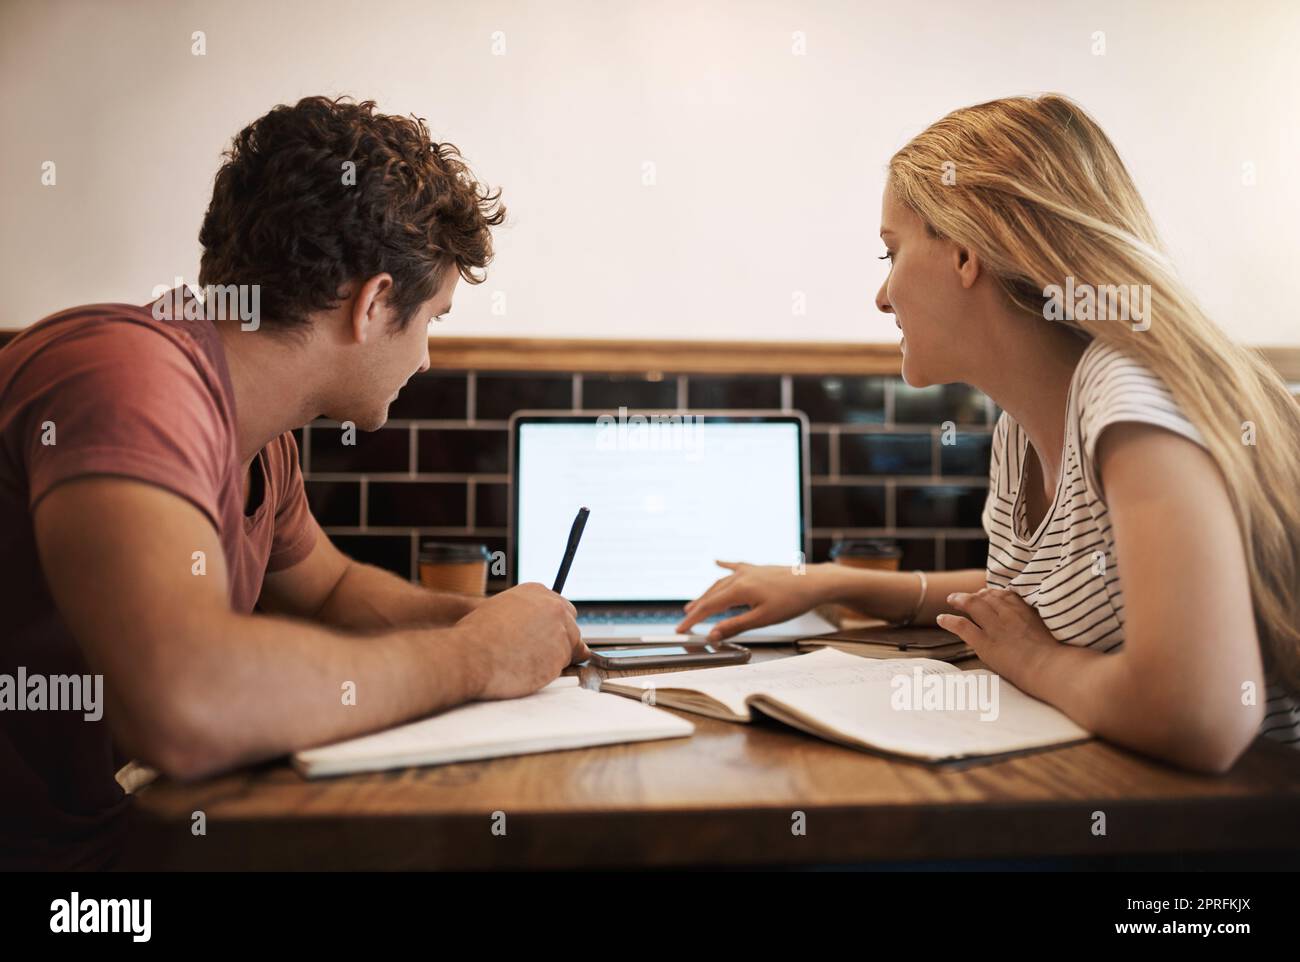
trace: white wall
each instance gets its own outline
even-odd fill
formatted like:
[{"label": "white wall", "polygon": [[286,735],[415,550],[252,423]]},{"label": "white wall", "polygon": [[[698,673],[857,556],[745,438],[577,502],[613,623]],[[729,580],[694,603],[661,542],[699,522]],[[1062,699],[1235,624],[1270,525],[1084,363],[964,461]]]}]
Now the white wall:
[{"label": "white wall", "polygon": [[[488,284],[461,292],[445,334],[893,341],[897,330],[872,304],[884,272],[877,232],[884,163],[893,150],[948,109],[1004,95],[1054,90],[1073,96],[1095,115],[1119,146],[1190,283],[1225,329],[1248,344],[1300,345],[1300,167],[1300,2],[948,2],[476,2],[90,2],[10,2],[0,5],[1,131],[0,326],[21,326],[63,306],[106,299],[143,303],[156,284],[198,277],[197,233],[220,152],[237,130],[275,104],[322,92],[376,99],[384,111],[426,116],[437,137],[458,143],[481,178],[502,186],[511,213]],[[57,163],[57,187],[40,186],[41,163]],[[190,55],[194,30],[206,31],[206,56]],[[491,315],[493,291],[506,292],[506,316]],[[791,315],[794,291],[806,293],[807,316]],[[793,32],[806,34],[807,55],[792,55]],[[641,184],[645,161],[656,164],[657,185]],[[1105,31],[1106,54],[1094,57],[1092,34]],[[493,31],[504,31],[506,54],[493,55]],[[1253,162],[1258,183],[1242,185],[1244,162]]]}]

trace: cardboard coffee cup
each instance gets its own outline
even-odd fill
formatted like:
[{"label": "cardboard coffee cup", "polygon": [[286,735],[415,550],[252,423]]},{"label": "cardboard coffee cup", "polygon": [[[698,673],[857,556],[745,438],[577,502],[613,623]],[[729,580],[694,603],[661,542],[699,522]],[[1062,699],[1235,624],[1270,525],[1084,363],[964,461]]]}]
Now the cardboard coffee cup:
[{"label": "cardboard coffee cup", "polygon": [[899,570],[902,553],[896,542],[885,539],[858,539],[837,541],[833,545],[829,553],[830,559],[835,563],[849,566],[887,570]]},{"label": "cardboard coffee cup", "polygon": [[[835,541],[828,555],[833,563],[852,567],[894,571],[899,571],[902,553],[896,542],[886,539],[855,539]],[[836,604],[828,606],[829,610],[824,612],[832,621],[843,629],[880,626],[887,623],[880,619],[866,617],[849,606]]]},{"label": "cardboard coffee cup", "polygon": [[486,596],[487,577],[491,555],[486,545],[429,541],[421,542],[419,556],[419,579],[422,586],[431,589],[467,595]]}]

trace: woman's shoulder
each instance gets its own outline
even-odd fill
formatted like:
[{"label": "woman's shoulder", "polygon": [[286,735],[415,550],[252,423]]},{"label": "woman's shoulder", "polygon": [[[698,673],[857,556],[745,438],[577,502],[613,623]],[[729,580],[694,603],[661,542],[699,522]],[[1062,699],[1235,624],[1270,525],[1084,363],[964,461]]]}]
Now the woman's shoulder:
[{"label": "woman's shoulder", "polygon": [[1096,409],[1099,403],[1128,398],[1150,396],[1162,398],[1170,396],[1167,387],[1160,377],[1134,355],[1115,345],[1093,338],[1080,357],[1075,375],[1078,410]]},{"label": "woman's shoulder", "polygon": [[1006,459],[1006,455],[1011,441],[1015,423],[1006,410],[1002,409],[994,423],[991,433],[990,450],[990,470],[991,477],[996,477]]},{"label": "woman's shoulder", "polygon": [[1089,469],[1094,464],[1097,442],[1106,427],[1119,422],[1141,422],[1168,430],[1205,447],[1206,442],[1198,427],[1189,419],[1159,375],[1139,359],[1115,345],[1094,339],[1081,355],[1075,375],[1074,404],[1081,459]]}]

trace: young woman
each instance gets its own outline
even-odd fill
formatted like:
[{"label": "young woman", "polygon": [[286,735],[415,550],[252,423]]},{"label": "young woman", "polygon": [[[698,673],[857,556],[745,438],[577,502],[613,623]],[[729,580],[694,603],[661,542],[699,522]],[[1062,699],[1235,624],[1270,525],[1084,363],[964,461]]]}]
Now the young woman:
[{"label": "young woman", "polygon": [[1104,738],[1197,771],[1226,772],[1259,733],[1300,747],[1300,408],[1276,373],[1256,353],[1235,344],[1203,313],[1179,279],[1127,171],[1107,137],[1089,116],[1063,96],[1004,99],[955,111],[927,129],[891,158],[880,232],[892,267],[876,301],[904,332],[902,376],[913,387],[961,381],[981,389],[1004,409],[994,430],[989,493],[982,520],[990,542],[987,571],[880,572],[823,564],[796,575],[787,567],[718,562],[732,571],[687,606],[679,631],[737,604],[751,607],[710,632],[720,638],[834,601],[895,622],[939,625],[965,640],[992,670]]}]

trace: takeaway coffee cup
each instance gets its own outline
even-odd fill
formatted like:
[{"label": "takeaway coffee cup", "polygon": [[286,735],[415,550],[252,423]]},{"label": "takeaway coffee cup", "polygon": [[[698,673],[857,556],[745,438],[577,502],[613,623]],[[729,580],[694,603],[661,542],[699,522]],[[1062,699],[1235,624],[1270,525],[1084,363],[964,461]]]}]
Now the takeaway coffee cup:
[{"label": "takeaway coffee cup", "polygon": [[[852,567],[894,571],[899,570],[902,552],[895,541],[884,539],[856,539],[836,541],[828,554],[833,563]],[[826,613],[830,619],[844,629],[879,624],[879,619],[864,618],[862,614],[845,605],[831,605]]]},{"label": "takeaway coffee cup", "polygon": [[485,596],[491,554],[485,545],[430,541],[425,541],[420,544],[419,561],[419,579],[422,586],[432,589],[468,595]]}]

